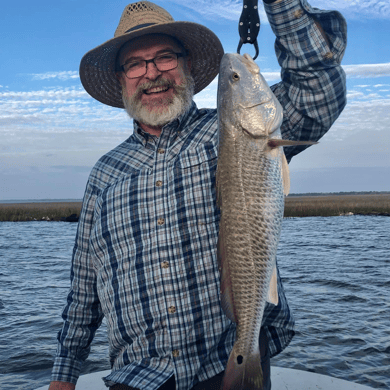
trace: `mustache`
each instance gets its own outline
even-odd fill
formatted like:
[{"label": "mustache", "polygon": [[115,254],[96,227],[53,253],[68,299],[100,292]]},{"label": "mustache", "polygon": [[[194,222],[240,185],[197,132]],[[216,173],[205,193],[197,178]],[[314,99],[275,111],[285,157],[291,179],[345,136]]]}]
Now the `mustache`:
[{"label": "mustache", "polygon": [[162,87],[173,88],[176,93],[177,93],[177,89],[178,85],[171,80],[165,79],[163,79],[165,78],[157,80],[143,83],[142,85],[137,86],[135,93],[134,92],[133,98],[139,99],[142,95],[144,92],[146,90],[157,87]]}]

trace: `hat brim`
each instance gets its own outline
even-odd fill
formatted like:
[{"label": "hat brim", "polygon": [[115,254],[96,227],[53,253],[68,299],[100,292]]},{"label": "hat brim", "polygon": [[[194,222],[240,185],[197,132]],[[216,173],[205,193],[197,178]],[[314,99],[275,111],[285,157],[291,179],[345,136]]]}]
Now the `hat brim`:
[{"label": "hat brim", "polygon": [[118,52],[123,45],[130,40],[148,34],[153,34],[157,33],[166,34],[174,37],[180,41],[188,52],[191,58],[191,73],[194,79],[195,86],[194,91],[195,94],[206,88],[218,74],[220,62],[224,52],[221,42],[215,34],[206,27],[196,23],[175,21],[170,23],[158,24],[142,28],[109,40],[84,55],[80,64],[80,79],[83,86],[90,95],[97,100],[105,104],[113,107],[124,108],[122,100],[122,88],[115,74],[116,59]]}]

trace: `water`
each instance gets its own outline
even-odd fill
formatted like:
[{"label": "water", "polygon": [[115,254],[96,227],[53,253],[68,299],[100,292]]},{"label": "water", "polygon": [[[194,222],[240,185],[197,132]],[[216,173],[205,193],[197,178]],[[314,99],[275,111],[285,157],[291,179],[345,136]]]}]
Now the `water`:
[{"label": "water", "polygon": [[[349,216],[345,217],[284,219],[278,259],[287,295],[297,321],[297,334],[290,345],[283,353],[272,359],[271,365],[300,369],[328,375],[382,389],[390,389],[390,300],[389,296],[390,280],[390,217]],[[14,223],[2,222],[0,226],[0,389],[5,390],[31,390],[49,383],[51,366],[56,346],[56,335],[61,326],[61,313],[69,286],[69,270],[71,253],[77,225],[58,222],[42,222]],[[109,369],[107,355],[106,330],[104,322],[94,340],[91,353],[81,373]]]}]

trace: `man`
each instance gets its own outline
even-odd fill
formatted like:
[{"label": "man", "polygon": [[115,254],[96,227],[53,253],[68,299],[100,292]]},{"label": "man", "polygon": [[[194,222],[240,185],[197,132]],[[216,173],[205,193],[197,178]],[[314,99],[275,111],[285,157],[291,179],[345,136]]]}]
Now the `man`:
[{"label": "man", "polygon": [[[96,99],[111,106],[125,108],[134,121],[134,132],[126,141],[100,159],[92,171],[85,192],[72,260],[71,289],[63,314],[64,326],[58,336],[58,346],[50,389],[74,389],[82,362],[87,358],[91,341],[104,316],[107,322],[109,353],[112,371],[103,381],[112,389],[218,389],[235,337],[235,325],[223,314],[219,299],[219,275],[216,257],[219,216],[215,195],[215,176],[217,157],[217,113],[215,109],[197,109],[191,97],[208,85],[217,74],[223,51],[220,41],[209,29],[195,23],[177,22],[162,8],[146,1],[128,5],[123,13],[114,38],[87,53],[81,61],[80,76],[85,89]],[[346,43],[346,24],[339,12],[314,10],[303,0],[264,0],[267,15],[277,39],[275,48],[282,71],[282,82],[271,88],[285,109],[281,131],[284,138],[316,141],[324,135],[341,112],[346,102],[345,76],[340,66]],[[264,389],[270,389],[269,358],[281,352],[294,336],[294,322],[278,275],[279,305],[266,307],[259,341],[264,375]],[[286,148],[287,161],[304,148]]]}]

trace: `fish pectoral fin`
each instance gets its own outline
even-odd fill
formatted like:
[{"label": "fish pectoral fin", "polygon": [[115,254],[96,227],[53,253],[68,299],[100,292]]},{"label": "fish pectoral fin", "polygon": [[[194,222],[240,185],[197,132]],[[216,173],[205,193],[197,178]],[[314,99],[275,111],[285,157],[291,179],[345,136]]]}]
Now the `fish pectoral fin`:
[{"label": "fish pectoral fin", "polygon": [[268,302],[274,304],[276,307],[278,304],[278,298],[277,279],[277,273],[276,266],[275,266],[272,274],[269,288],[267,300]]},{"label": "fish pectoral fin", "polygon": [[289,194],[290,190],[290,177],[288,164],[284,152],[282,154],[282,171],[283,191],[285,196],[287,196]]},{"label": "fish pectoral fin", "polygon": [[276,138],[272,138],[268,140],[268,146],[272,148],[280,147],[281,146],[285,147],[292,146],[307,145],[311,145],[318,144],[318,142],[308,141],[299,141],[287,140]]}]

